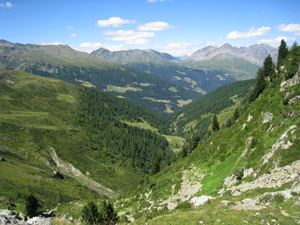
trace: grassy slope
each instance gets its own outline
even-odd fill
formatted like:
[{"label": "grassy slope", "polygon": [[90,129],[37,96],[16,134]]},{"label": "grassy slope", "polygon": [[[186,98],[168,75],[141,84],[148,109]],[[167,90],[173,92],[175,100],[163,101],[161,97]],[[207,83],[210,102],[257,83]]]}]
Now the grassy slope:
[{"label": "grassy slope", "polygon": [[[299,206],[294,206],[297,196],[289,200],[283,201],[274,201],[265,209],[256,214],[251,211],[236,211],[227,206],[222,206],[220,200],[228,200],[234,203],[248,197],[254,197],[259,194],[269,191],[283,190],[291,187],[292,183],[288,183],[281,188],[265,189],[256,190],[247,192],[238,197],[232,197],[229,192],[221,198],[217,192],[223,187],[224,179],[232,174],[238,169],[246,169],[251,167],[260,175],[267,173],[274,167],[275,162],[281,167],[300,159],[300,155],[299,151],[300,147],[300,114],[285,119],[283,115],[292,112],[300,112],[300,104],[289,105],[284,105],[283,100],[286,94],[285,92],[279,92],[279,85],[284,76],[269,83],[263,94],[254,102],[252,103],[233,126],[220,131],[212,135],[209,140],[202,142],[192,154],[176,162],[151,178],[142,186],[131,199],[131,203],[127,203],[125,209],[132,209],[133,214],[137,216],[136,224],[142,223],[147,221],[148,224],[197,224],[201,221],[205,224],[212,224],[218,222],[228,224],[241,224],[244,220],[251,224],[255,224],[263,220],[270,223],[272,219],[276,219],[276,223],[285,224],[295,224],[295,219],[300,217],[299,211]],[[182,179],[182,171],[188,169],[189,171],[191,164],[203,173],[207,174],[201,182],[203,186],[196,195],[204,195],[217,196],[217,200],[212,201],[196,209],[192,209],[188,206],[170,212],[166,210],[160,211],[155,210],[156,201],[160,198],[165,199],[172,196],[172,186],[175,185],[175,192],[179,190]],[[288,140],[293,143],[288,150],[279,148],[269,162],[264,165],[262,163],[262,157],[273,148],[272,147],[282,134],[288,130],[292,125],[296,125],[297,127],[293,135],[289,135]],[[140,194],[148,193],[151,189],[150,200],[154,200],[154,206],[150,212],[146,210],[147,217],[145,211],[141,213],[137,213],[139,210],[143,210],[150,205],[144,198],[138,201]],[[255,142],[246,146],[250,149],[245,156],[239,159],[245,147],[246,140],[252,136]],[[262,124],[264,112],[271,112],[274,116],[270,122]],[[266,132],[272,123],[276,127],[270,132]],[[249,122],[247,119],[249,114],[253,115],[253,120]],[[281,213],[282,209],[291,216],[286,216]],[[246,181],[254,180],[254,176],[249,176]],[[299,85],[290,88],[295,90],[299,89]],[[246,129],[242,129],[243,124],[247,124]],[[135,204],[137,200],[139,203]]]},{"label": "grassy slope", "polygon": [[[71,163],[84,174],[88,172],[91,178],[112,189],[117,193],[125,193],[133,189],[140,181],[142,174],[137,170],[132,168],[128,160],[115,156],[114,160],[107,158],[100,158],[99,151],[91,150],[90,145],[91,141],[85,127],[78,124],[78,115],[81,92],[84,88],[55,79],[45,78],[19,71],[0,71],[0,155],[7,160],[0,163],[0,195],[17,199],[32,192],[47,205],[54,205],[58,202],[65,202],[78,199],[86,199],[103,198],[100,195],[69,177],[62,180],[52,179],[52,170],[57,169],[50,155],[50,147],[53,147],[60,158]],[[103,104],[114,111],[117,117],[121,116],[125,119],[135,121],[143,119],[152,126],[156,126],[163,131],[165,122],[162,117],[124,100],[102,93],[103,102],[99,104]]]},{"label": "grassy slope", "polygon": [[177,132],[184,135],[195,132],[201,133],[201,135],[208,132],[211,119],[214,113],[218,114],[218,120],[221,125],[225,123],[233,114],[235,109],[239,107],[245,103],[255,82],[254,80],[248,80],[244,81],[240,81],[230,84],[223,86],[212,92],[193,102],[179,110],[172,115],[170,117],[176,125]]}]

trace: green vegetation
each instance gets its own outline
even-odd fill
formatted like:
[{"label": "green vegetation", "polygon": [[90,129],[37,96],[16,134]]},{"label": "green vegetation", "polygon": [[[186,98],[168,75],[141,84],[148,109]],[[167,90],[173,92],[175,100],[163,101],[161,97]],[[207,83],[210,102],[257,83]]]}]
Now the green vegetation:
[{"label": "green vegetation", "polygon": [[[59,158],[71,164],[89,178],[112,189],[116,194],[129,192],[138,185],[145,173],[150,173],[155,159],[158,155],[161,160],[160,169],[164,167],[174,160],[175,156],[169,147],[169,143],[162,134],[169,134],[173,129],[165,118],[142,107],[99,91],[71,84],[58,80],[41,77],[19,71],[0,71],[0,141],[0,154],[6,161],[0,163],[0,190],[1,196],[7,196],[15,201],[18,207],[25,204],[23,199],[32,193],[38,199],[43,209],[54,207],[58,202],[64,203],[80,199],[86,199],[105,198],[85,184],[79,181],[56,165],[50,153],[54,150]],[[127,124],[121,121],[127,121],[132,124],[144,122],[154,128],[156,132]],[[56,179],[53,175],[54,170],[63,174],[64,179]]]},{"label": "green vegetation", "polygon": [[210,128],[212,116],[215,114],[220,114],[217,116],[223,120],[219,120],[220,127],[225,124],[227,120],[233,116],[235,109],[239,106],[243,105],[248,101],[249,93],[254,84],[255,80],[247,80],[245,81],[240,81],[230,84],[224,86],[219,88],[215,91],[208,94],[193,102],[179,110],[172,115],[171,114],[171,119],[175,122],[176,126],[177,133],[182,136],[188,137],[194,133],[202,139],[206,136],[210,135]]},{"label": "green vegetation", "polygon": [[[285,166],[300,160],[299,148],[300,124],[299,120],[300,104],[282,101],[286,98],[299,96],[299,83],[280,91],[282,82],[286,81],[285,70],[275,75],[271,68],[269,76],[273,79],[265,79],[265,88],[257,98],[245,107],[239,108],[235,107],[232,111],[232,117],[235,121],[228,127],[214,133],[205,140],[200,141],[198,146],[189,154],[173,163],[150,178],[141,185],[134,194],[128,197],[129,201],[121,200],[117,205],[119,210],[132,209],[131,213],[135,218],[135,224],[213,224],[217,223],[232,224],[238,224],[247,223],[251,224],[266,223],[297,224],[300,216],[299,212],[298,198],[299,194],[293,192],[292,197],[283,197],[284,193],[279,191],[293,189],[297,183],[297,179],[272,188],[262,186],[245,191],[238,190],[241,194],[234,194],[224,183],[225,179],[233,177],[237,185],[243,184],[247,186],[247,182],[253,182],[250,186],[259,180],[262,175],[268,176]],[[198,193],[191,196],[199,196],[208,195],[216,198],[196,208],[189,207],[188,200],[180,201],[181,197],[191,189],[196,182],[201,182]],[[291,62],[295,56],[289,53],[283,64],[287,71],[292,67]],[[178,203],[176,208],[169,211],[163,209],[171,203]],[[184,118],[186,111],[177,114],[177,119]],[[248,199],[257,200],[253,205],[247,205]],[[272,119],[266,121],[265,117],[272,112]],[[242,210],[241,206],[246,201],[246,209]],[[183,148],[182,155],[188,150]],[[279,143],[288,143],[288,147]],[[231,99],[236,99],[233,94]],[[266,161],[266,156],[271,157]],[[190,187],[185,186],[190,182]],[[272,178],[276,179],[275,173]],[[248,174],[252,169],[253,173]],[[300,50],[297,46],[296,51]],[[255,208],[260,206],[264,208]],[[273,155],[269,155],[273,151]]]}]

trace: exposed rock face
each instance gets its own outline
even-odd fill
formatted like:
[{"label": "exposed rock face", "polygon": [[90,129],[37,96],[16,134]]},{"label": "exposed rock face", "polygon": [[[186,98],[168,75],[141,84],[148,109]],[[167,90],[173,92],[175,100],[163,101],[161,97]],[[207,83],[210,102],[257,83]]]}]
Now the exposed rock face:
[{"label": "exposed rock face", "polygon": [[250,122],[253,118],[254,117],[250,114],[249,113],[247,120],[247,122]]},{"label": "exposed rock face", "polygon": [[[290,79],[282,82],[280,86],[281,87],[280,91],[282,92],[287,90],[288,88],[298,84],[300,84],[300,71],[298,72]],[[299,68],[298,70],[300,70],[300,65]]]},{"label": "exposed rock face", "polygon": [[197,207],[201,205],[202,205],[209,200],[212,200],[216,198],[214,197],[209,196],[205,195],[203,195],[199,197],[194,197],[190,200],[190,204],[191,204],[195,207]]},{"label": "exposed rock face", "polygon": [[273,118],[273,114],[269,112],[265,112],[267,113],[264,113],[263,118],[263,123],[262,121],[263,124],[268,122],[272,120]]},{"label": "exposed rock face", "polygon": [[293,144],[289,141],[286,142],[284,139],[287,137],[288,137],[288,133],[289,131],[293,132],[296,128],[296,125],[292,125],[285,133],[281,135],[281,136],[272,147],[271,151],[267,153],[267,154],[263,156],[263,164],[266,164],[269,160],[274,155],[275,151],[279,148],[287,149]]},{"label": "exposed rock face", "polygon": [[[197,169],[196,167],[191,166],[190,170],[186,170],[182,172],[182,180],[181,187],[177,194],[174,194],[174,192],[175,186],[172,186],[173,194],[172,192],[172,197],[171,197],[164,201],[160,202],[160,205],[164,205],[167,204],[167,208],[172,211],[178,204],[178,202],[184,202],[188,200],[199,191],[199,190],[202,186],[201,181],[204,177],[204,174],[200,173]],[[192,179],[190,177],[191,175]]]},{"label": "exposed rock face", "polygon": [[14,211],[2,209],[0,211],[0,224],[2,225],[7,224],[26,225],[34,225],[32,224],[41,225],[51,225],[52,223],[53,218],[51,217],[46,218],[42,217],[34,217],[25,221],[25,218],[18,213]]},{"label": "exposed rock face", "polygon": [[55,151],[51,146],[50,148],[50,153],[53,160],[63,173],[75,178],[76,179],[93,190],[99,193],[100,194],[104,195],[109,198],[114,198],[115,196],[114,192],[110,189],[101,184],[98,183],[86,176],[79,170],[76,168],[70,163],[64,161],[60,159],[57,155]]},{"label": "exposed rock face", "polygon": [[280,187],[284,184],[295,180],[299,180],[300,176],[300,160],[298,160],[289,165],[282,167],[276,168],[271,171],[270,174],[264,174],[255,180],[250,182],[246,182],[241,184],[240,185],[229,188],[232,192],[233,197],[234,196],[238,196],[247,191],[249,191],[262,188],[276,188]]}]

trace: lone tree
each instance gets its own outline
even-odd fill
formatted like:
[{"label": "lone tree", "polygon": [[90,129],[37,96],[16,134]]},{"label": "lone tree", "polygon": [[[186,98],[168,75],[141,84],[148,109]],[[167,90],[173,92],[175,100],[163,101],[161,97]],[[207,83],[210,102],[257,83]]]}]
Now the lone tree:
[{"label": "lone tree", "polygon": [[34,216],[36,213],[39,206],[40,208],[40,204],[39,204],[37,199],[36,199],[32,194],[28,196],[25,200],[25,207],[27,215],[30,217]]},{"label": "lone tree", "polygon": [[99,224],[100,220],[100,214],[97,207],[94,203],[95,202],[89,202],[87,206],[84,207],[83,211],[82,220],[91,225],[98,224]]},{"label": "lone tree", "polygon": [[277,68],[279,69],[279,68],[283,63],[283,59],[285,59],[288,54],[288,52],[289,52],[285,41],[284,40],[283,38],[281,41],[281,42],[278,52]]},{"label": "lone tree", "polygon": [[219,121],[218,123],[217,115],[215,114],[212,120],[212,128],[213,132],[216,132],[220,130]]},{"label": "lone tree", "polygon": [[101,211],[100,224],[111,225],[113,225],[117,223],[119,219],[116,212],[114,210],[112,203],[105,201],[104,201],[102,205]]}]

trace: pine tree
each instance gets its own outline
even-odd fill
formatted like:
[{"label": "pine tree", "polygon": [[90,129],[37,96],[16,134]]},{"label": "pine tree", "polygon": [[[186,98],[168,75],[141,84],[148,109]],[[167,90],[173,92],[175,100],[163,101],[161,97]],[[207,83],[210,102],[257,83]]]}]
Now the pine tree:
[{"label": "pine tree", "polygon": [[83,211],[82,220],[91,225],[98,224],[99,224],[100,216],[98,209],[94,202],[89,202],[87,206],[84,207]]},{"label": "pine tree", "polygon": [[152,166],[152,169],[151,173],[154,174],[158,173],[160,170],[160,168],[161,158],[158,156],[157,155]]},{"label": "pine tree", "polygon": [[254,101],[259,95],[260,94],[262,93],[266,86],[265,76],[264,72],[264,68],[259,68],[258,72],[257,73],[256,84],[253,91],[252,92],[250,96],[249,101],[250,102]]},{"label": "pine tree", "polygon": [[283,59],[285,59],[288,54],[288,52],[289,52],[285,42],[283,38],[281,41],[281,45],[280,45],[278,53],[277,67],[279,70],[279,68],[283,63]]},{"label": "pine tree", "polygon": [[239,118],[240,114],[239,112],[239,108],[235,108],[237,109],[234,111],[234,118],[233,116],[234,120],[235,121]]},{"label": "pine tree", "polygon": [[217,115],[215,114],[212,121],[212,128],[213,132],[216,132],[220,130],[219,123],[217,117]]},{"label": "pine tree", "polygon": [[114,210],[113,206],[110,202],[104,201],[102,205],[101,211],[100,224],[111,225],[115,224],[117,223],[119,219],[116,212]]},{"label": "pine tree", "polygon": [[37,199],[36,199],[32,194],[28,196],[25,200],[25,207],[27,215],[31,217],[35,215],[37,211],[38,207],[40,207],[40,204],[39,204]]},{"label": "pine tree", "polygon": [[272,58],[269,54],[264,61],[263,65],[264,77],[272,77],[272,76],[274,73],[274,64],[272,60]]}]

